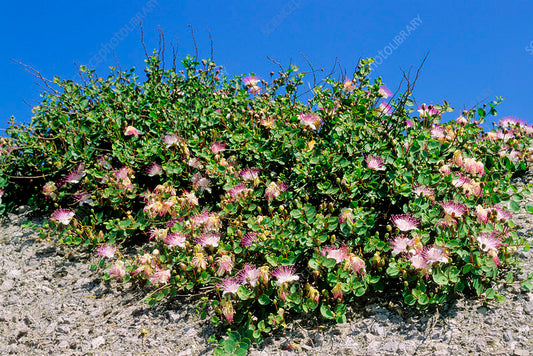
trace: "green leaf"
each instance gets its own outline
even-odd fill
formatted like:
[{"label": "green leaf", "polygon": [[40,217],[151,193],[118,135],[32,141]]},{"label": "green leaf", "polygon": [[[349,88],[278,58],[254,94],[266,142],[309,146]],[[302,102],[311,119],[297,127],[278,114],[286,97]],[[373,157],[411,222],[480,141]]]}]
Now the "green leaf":
[{"label": "green leaf", "polygon": [[423,305],[427,305],[429,303],[429,299],[427,295],[425,294],[423,294],[419,296],[418,300],[418,304]]},{"label": "green leaf", "polygon": [[329,269],[329,268],[333,268],[337,263],[337,261],[333,258],[326,258],[322,263],[323,266]]},{"label": "green leaf", "polygon": [[386,272],[389,276],[393,277],[397,277],[399,274],[399,270],[395,264],[394,267],[391,263],[387,269]]},{"label": "green leaf", "polygon": [[533,214],[533,205],[529,204],[527,206],[526,204],[526,209],[529,213]]},{"label": "green leaf", "polygon": [[520,207],[519,203],[515,202],[517,201],[512,200],[510,203],[510,207],[512,211],[516,212],[520,211]]},{"label": "green leaf", "polygon": [[271,299],[265,294],[261,294],[258,300],[259,304],[263,305],[267,305],[271,303]]},{"label": "green leaf", "polygon": [[291,211],[290,214],[293,218],[298,219],[302,216],[300,211],[296,209],[295,209]]},{"label": "green leaf", "polygon": [[433,270],[432,277],[436,284],[437,283],[439,285],[444,285],[448,284],[448,278],[441,272],[437,270]]},{"label": "green leaf", "polygon": [[407,305],[411,306],[415,304],[416,302],[416,298],[411,294],[409,294],[404,297],[404,301]]},{"label": "green leaf", "polygon": [[522,288],[527,291],[531,291],[533,288],[533,284],[531,280],[526,280],[522,282],[521,285]]},{"label": "green leaf", "polygon": [[496,294],[496,291],[494,289],[490,288],[488,288],[485,292],[485,297],[488,299],[494,299]]},{"label": "green leaf", "polygon": [[317,261],[314,259],[310,259],[308,262],[309,269],[310,268],[314,270],[318,270],[319,269],[319,265]]},{"label": "green leaf", "polygon": [[331,320],[335,318],[335,316],[331,309],[328,305],[324,304],[321,304],[320,310],[321,314],[324,318],[329,319]]},{"label": "green leaf", "polygon": [[222,345],[224,350],[227,354],[233,354],[236,348],[236,342],[233,340],[229,339],[222,341]]},{"label": "green leaf", "polygon": [[252,298],[254,294],[253,292],[248,290],[243,286],[239,286],[237,293],[238,297],[242,300],[246,300]]}]

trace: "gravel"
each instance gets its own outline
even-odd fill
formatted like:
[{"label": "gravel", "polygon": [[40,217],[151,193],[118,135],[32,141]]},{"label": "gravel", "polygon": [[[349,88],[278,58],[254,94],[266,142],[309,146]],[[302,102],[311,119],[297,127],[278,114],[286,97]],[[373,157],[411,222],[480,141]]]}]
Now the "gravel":
[{"label": "gravel", "polygon": [[[22,206],[16,214],[10,214],[0,220],[0,332],[0,354],[41,355],[202,355],[212,353],[215,345],[206,340],[217,331],[208,320],[200,320],[192,300],[180,297],[151,307],[141,301],[146,291],[113,281],[101,281],[101,271],[91,271],[89,265],[98,261],[94,254],[84,249],[59,246],[38,237],[35,231],[21,225],[30,218],[36,223],[41,222]],[[430,311],[418,312],[375,298],[349,308],[347,314],[349,322],[321,327],[313,320],[294,320],[284,331],[265,339],[264,344],[251,346],[250,355],[466,355],[533,355],[533,293],[524,291],[517,284],[500,290],[506,300],[485,303],[478,299],[458,298]],[[518,234],[530,239],[533,232],[533,217],[523,210],[514,215],[514,222],[521,226]],[[518,251],[523,263],[523,272],[518,279],[533,271],[533,251]],[[533,170],[516,180],[517,186],[533,182]],[[521,202],[522,206],[533,203],[533,196],[528,196]]]}]

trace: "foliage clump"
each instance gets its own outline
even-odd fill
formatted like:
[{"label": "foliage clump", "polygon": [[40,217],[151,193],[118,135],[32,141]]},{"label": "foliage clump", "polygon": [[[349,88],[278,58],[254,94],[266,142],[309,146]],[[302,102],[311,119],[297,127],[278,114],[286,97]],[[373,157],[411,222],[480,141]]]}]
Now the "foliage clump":
[{"label": "foliage clump", "polygon": [[[284,325],[288,314],[320,312],[322,318],[344,322],[346,305],[374,291],[398,291],[406,305],[426,308],[458,293],[470,293],[488,299],[497,297],[493,282],[513,283],[513,273],[502,277],[502,267],[515,264],[514,252],[523,245],[511,217],[527,188],[520,192],[509,183],[513,174],[526,169],[530,160],[533,128],[514,118],[503,118],[491,132],[484,132],[481,126],[487,114],[494,114],[498,100],[476,110],[465,111],[456,120],[441,124],[441,114],[452,110],[448,104],[416,106],[409,90],[395,98],[380,80],[369,81],[371,60],[362,60],[351,77],[341,82],[328,78],[313,88],[308,103],[299,101],[304,75],[293,65],[268,82],[252,76],[227,78],[211,60],[183,59],[183,70],[163,70],[157,55],[147,59],[146,80],[140,83],[133,69],[124,73],[113,69],[107,78],[98,77],[94,71],[82,67],[84,83],[55,79],[59,91],[45,94],[29,125],[11,125],[1,143],[0,183],[3,208],[26,202],[50,213],[49,228],[60,236],[62,243],[94,246],[108,277],[135,282],[153,289],[146,298],[152,303],[177,294],[205,294],[199,309],[204,317],[212,310],[212,322],[242,331],[220,344],[228,352],[246,350],[251,338],[259,342],[263,334]],[[124,247],[138,246],[137,255],[125,254]],[[521,286],[531,288],[529,278]]]}]

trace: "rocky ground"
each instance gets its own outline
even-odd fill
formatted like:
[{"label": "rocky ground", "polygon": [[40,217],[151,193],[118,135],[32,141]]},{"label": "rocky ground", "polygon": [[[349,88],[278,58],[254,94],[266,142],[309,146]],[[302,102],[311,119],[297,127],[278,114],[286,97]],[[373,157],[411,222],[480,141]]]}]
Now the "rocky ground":
[{"label": "rocky ground", "polygon": [[[216,331],[209,322],[200,320],[191,301],[179,298],[168,303],[150,307],[142,302],[143,292],[122,284],[101,280],[101,272],[90,272],[89,265],[98,261],[92,254],[82,249],[71,250],[40,239],[34,231],[21,225],[32,215],[22,207],[17,214],[10,214],[0,221],[0,354],[43,355],[200,355],[211,353],[215,345],[207,342],[207,338]],[[330,355],[533,355],[533,293],[522,291],[518,285],[501,290],[506,300],[486,304],[476,299],[456,299],[430,312],[419,313],[384,304],[378,299],[349,309],[348,323],[319,329],[310,321],[295,321],[281,334],[266,339],[264,344],[252,346],[250,355]],[[514,221],[521,226],[520,235],[530,239],[533,232],[533,217],[525,211],[514,215]],[[533,251],[519,251],[524,264],[520,278],[533,271]],[[533,181],[533,170],[516,181],[518,186]],[[533,203],[533,196],[528,196],[521,204]]]}]

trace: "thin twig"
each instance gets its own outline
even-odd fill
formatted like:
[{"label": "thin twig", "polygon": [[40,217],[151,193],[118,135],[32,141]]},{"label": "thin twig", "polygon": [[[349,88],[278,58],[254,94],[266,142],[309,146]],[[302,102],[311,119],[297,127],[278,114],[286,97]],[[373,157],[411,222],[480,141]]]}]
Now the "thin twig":
[{"label": "thin twig", "polygon": [[[159,27],[158,26],[159,38],[159,53],[161,53],[161,56],[158,55],[159,58],[161,58],[162,64],[162,68],[164,71],[165,65],[165,39],[164,34],[161,28]],[[162,44],[162,54],[161,51],[161,42]]]},{"label": "thin twig", "polygon": [[196,41],[194,34],[194,32],[193,27],[189,24],[188,26],[191,30],[191,35],[193,39],[195,50],[195,58],[197,61],[198,57],[198,49]]},{"label": "thin twig", "polygon": [[143,47],[145,54],[146,58],[149,59],[148,53],[147,52],[146,47],[144,43],[144,37],[142,23],[141,21],[139,24],[140,25],[141,39],[141,43]]},{"label": "thin twig", "polygon": [[211,33],[209,27],[205,26],[207,27],[208,35],[209,33],[210,43],[211,51],[211,55],[210,59],[213,61],[214,61],[213,46],[213,41]]},{"label": "thin twig", "polygon": [[115,50],[113,50],[112,53],[113,53],[113,57],[117,66],[118,67],[120,72],[122,72],[121,66],[116,56]]},{"label": "thin twig", "polygon": [[315,71],[312,65],[305,55],[300,51],[299,51],[302,56],[308,64],[311,69],[311,71],[313,75],[313,88],[316,87],[316,78]]},{"label": "thin twig", "polygon": [[59,94],[59,92],[55,89],[51,87],[48,83],[52,83],[55,84],[54,81],[47,79],[38,71],[32,67],[14,59],[10,59],[14,62],[24,67],[26,71],[42,81],[47,89],[44,90],[49,90],[55,94]]},{"label": "thin twig", "polygon": [[284,69],[282,65],[278,62],[268,56],[267,55],[267,59],[268,59],[279,66],[282,72],[284,71]]}]

